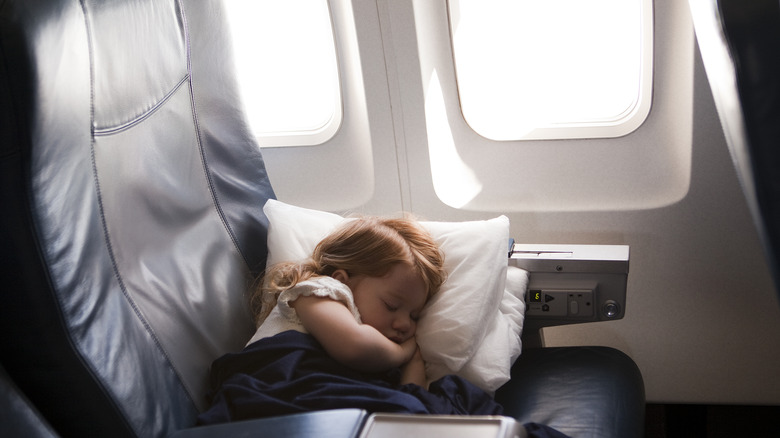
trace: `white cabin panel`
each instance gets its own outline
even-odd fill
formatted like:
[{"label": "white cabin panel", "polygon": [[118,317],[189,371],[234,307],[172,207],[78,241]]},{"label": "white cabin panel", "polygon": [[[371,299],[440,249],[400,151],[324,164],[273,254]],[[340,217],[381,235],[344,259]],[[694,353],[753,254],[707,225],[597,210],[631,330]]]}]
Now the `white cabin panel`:
[{"label": "white cabin panel", "polygon": [[375,213],[389,214],[402,210],[397,150],[389,98],[382,37],[377,16],[377,7],[374,3],[344,0],[330,0],[342,92],[343,116],[340,128],[333,137],[321,144],[306,146],[293,146],[262,148],[271,181],[280,200],[303,207],[334,211],[371,211]]},{"label": "white cabin panel", "polygon": [[687,1],[654,0],[654,58],[652,107],[643,125],[623,137],[602,139],[491,141],[472,132],[460,113],[447,31],[446,0],[331,0],[342,79],[344,118],[340,131],[324,145],[262,150],[279,200],[311,208],[381,214],[409,211],[424,219],[448,221],[483,219],[505,214],[511,219],[513,237],[521,243],[630,245],[626,316],[623,320],[544,329],[546,345],[608,345],[626,352],[637,362],[644,377],[648,403],[780,404],[780,382],[776,377],[776,366],[780,361],[780,309],[759,242],[731,161],[695,40]]}]

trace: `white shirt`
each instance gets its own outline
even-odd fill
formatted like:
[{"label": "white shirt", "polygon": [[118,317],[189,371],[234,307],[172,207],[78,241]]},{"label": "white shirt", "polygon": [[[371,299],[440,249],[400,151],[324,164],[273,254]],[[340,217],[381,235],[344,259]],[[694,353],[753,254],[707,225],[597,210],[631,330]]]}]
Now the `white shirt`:
[{"label": "white shirt", "polygon": [[351,312],[357,322],[361,324],[361,317],[355,304],[352,292],[347,285],[331,277],[325,276],[319,276],[299,283],[292,287],[280,293],[276,305],[265,320],[260,326],[247,344],[248,345],[261,339],[289,330],[294,330],[304,333],[308,333],[304,327],[294,308],[289,304],[301,296],[311,296],[326,297],[344,303]]}]

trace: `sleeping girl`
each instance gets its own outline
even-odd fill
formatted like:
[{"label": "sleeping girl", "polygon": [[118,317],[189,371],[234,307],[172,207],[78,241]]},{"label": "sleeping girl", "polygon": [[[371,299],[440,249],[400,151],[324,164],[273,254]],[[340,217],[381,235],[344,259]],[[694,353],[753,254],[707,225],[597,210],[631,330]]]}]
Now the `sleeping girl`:
[{"label": "sleeping girl", "polygon": [[297,263],[282,263],[268,268],[261,285],[252,296],[259,328],[242,352],[223,356],[214,362],[211,372],[213,391],[210,409],[199,416],[199,423],[206,424],[325,409],[358,408],[373,412],[500,415],[503,410],[489,395],[460,377],[446,376],[427,386],[423,359],[415,338],[417,319],[430,297],[438,291],[445,278],[442,253],[430,235],[415,220],[366,217],[347,221],[319,243],[308,260]]}]

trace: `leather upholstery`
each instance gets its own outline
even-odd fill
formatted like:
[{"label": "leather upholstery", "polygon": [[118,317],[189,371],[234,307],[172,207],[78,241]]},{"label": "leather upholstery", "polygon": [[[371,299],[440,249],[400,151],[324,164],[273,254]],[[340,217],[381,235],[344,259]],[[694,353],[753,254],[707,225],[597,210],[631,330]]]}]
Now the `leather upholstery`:
[{"label": "leather upholstery", "polygon": [[594,438],[601,437],[640,438],[644,436],[645,399],[643,379],[637,366],[628,356],[618,350],[607,347],[550,347],[526,349],[512,368],[510,381],[496,392],[496,400],[503,404],[506,415],[513,416],[522,423],[531,422],[545,424],[575,438]]},{"label": "leather upholstery", "polygon": [[4,285],[0,309],[2,365],[58,431],[67,435],[160,436],[192,424],[198,409],[205,406],[206,376],[210,361],[227,351],[240,349],[254,330],[244,298],[248,282],[265,261],[266,223],[261,207],[273,195],[260,152],[245,125],[232,74],[232,61],[219,2],[207,0],[15,0],[0,2],[2,129],[2,213],[3,263],[0,279]]}]

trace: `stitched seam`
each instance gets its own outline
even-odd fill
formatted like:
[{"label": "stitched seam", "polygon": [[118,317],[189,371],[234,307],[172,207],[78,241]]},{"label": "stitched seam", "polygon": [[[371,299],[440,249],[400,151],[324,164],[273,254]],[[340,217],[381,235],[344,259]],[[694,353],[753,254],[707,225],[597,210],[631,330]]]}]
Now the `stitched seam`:
[{"label": "stitched seam", "polygon": [[[63,309],[58,305],[57,309],[62,318],[66,336],[73,345],[75,355],[83,365],[85,370],[92,374],[95,381],[100,391],[104,393],[108,402],[112,404],[116,412],[123,412],[112,390],[106,385],[101,373],[100,374],[90,361],[86,360],[83,345],[73,336],[69,322],[65,317]],[[94,57],[91,33],[91,29],[88,18],[86,0],[79,0],[84,20],[90,71],[90,130],[93,130],[94,110],[94,69],[92,61]],[[91,141],[90,150],[93,169],[93,177],[97,184],[97,177],[95,173],[94,150],[94,141],[91,135],[90,143]],[[123,415],[119,415],[127,429],[133,431],[137,434],[136,430],[130,422],[128,418]],[[55,295],[59,296],[58,300],[61,304],[64,300],[59,290],[55,287],[53,288]],[[102,205],[99,205],[101,220],[103,214],[102,209]],[[96,184],[98,196],[98,201],[100,204],[99,189]]]},{"label": "stitched seam", "polygon": [[[191,112],[194,124],[196,141],[208,187],[216,211],[234,246],[238,251],[247,266],[246,259],[238,247],[237,242],[218,201],[215,188],[207,164],[197,114],[192,79],[191,54],[191,44],[188,23],[185,8],[181,1],[175,0],[181,15],[182,25],[184,36],[186,55],[188,87],[190,95]],[[193,402],[197,406],[194,402],[194,392],[186,380],[180,378],[180,381],[186,390],[187,395]]]},{"label": "stitched seam", "polygon": [[136,125],[141,123],[152,115],[166,103],[188,79],[189,75],[187,73],[160,101],[147,111],[136,118],[115,127],[103,128],[94,128],[93,132],[95,136],[104,136],[119,133],[129,129]]},{"label": "stitched seam", "polygon": [[[85,18],[89,50],[90,68],[90,117],[92,130],[91,147],[91,156],[93,172],[93,178],[96,190],[99,213],[107,249],[114,274],[122,293],[146,332],[162,355],[166,364],[174,373],[182,386],[186,387],[180,374],[174,365],[155,332],[136,303],[130,295],[124,282],[117,263],[105,215],[98,174],[95,152],[94,101],[94,57],[91,30],[87,16],[86,0],[80,0]],[[139,434],[126,415],[125,411],[112,396],[111,400],[117,405],[118,410],[124,413],[123,418],[130,428]],[[195,406],[189,391],[186,391],[188,396]]]},{"label": "stitched seam", "polygon": [[185,11],[181,2],[177,0],[182,16],[183,26],[185,33],[185,37],[187,64],[187,70],[190,81],[189,86],[192,116],[195,127],[196,139],[201,157],[202,164],[204,172],[215,209],[234,247],[251,273],[251,268],[248,260],[242,251],[239,245],[236,237],[222,208],[211,173],[202,139],[195,99],[194,89],[192,79],[191,52],[191,45],[188,25]]}]

